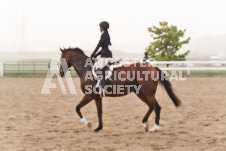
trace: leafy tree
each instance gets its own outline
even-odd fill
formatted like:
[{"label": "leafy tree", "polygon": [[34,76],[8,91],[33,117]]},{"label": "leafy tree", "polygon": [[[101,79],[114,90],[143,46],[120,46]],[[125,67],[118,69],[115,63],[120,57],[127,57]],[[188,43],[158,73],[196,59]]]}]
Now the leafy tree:
[{"label": "leafy tree", "polygon": [[[188,49],[185,53],[179,54],[176,53],[179,51],[183,44],[188,44],[191,38],[189,36],[187,39],[184,39],[184,36],[186,29],[182,30],[178,30],[176,26],[170,25],[172,26],[168,26],[168,22],[159,22],[160,27],[153,26],[148,28],[148,30],[151,34],[152,39],[153,37],[153,42],[151,42],[149,46],[146,49],[146,50],[149,54],[150,59],[151,58],[154,58],[159,61],[182,61],[186,60],[185,56],[186,57],[190,51]],[[180,40],[183,38],[184,40]],[[169,66],[168,64],[167,67]]]}]

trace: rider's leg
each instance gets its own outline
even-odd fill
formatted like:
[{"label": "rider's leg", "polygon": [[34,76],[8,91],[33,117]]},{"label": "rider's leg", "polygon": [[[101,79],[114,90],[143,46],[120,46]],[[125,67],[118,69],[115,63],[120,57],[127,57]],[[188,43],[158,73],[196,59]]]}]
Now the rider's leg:
[{"label": "rider's leg", "polygon": [[103,58],[99,58],[97,62],[95,64],[96,72],[98,79],[97,78],[98,82],[97,84],[99,87],[100,83],[100,82],[103,78],[102,74],[103,76],[102,69],[104,65],[103,66],[104,62],[104,59]]},{"label": "rider's leg", "polygon": [[101,68],[98,68],[96,71],[98,77],[98,81],[101,81],[97,83],[101,84],[100,85],[102,89],[103,88],[105,87],[105,75]]},{"label": "rider's leg", "polygon": [[105,96],[104,95],[105,91],[104,93],[105,81],[105,75],[103,71],[102,70],[104,66],[105,66],[107,62],[104,60],[107,58],[100,58],[96,63],[96,73],[98,78],[97,87],[100,87],[101,91],[100,89],[101,95],[101,96]]}]

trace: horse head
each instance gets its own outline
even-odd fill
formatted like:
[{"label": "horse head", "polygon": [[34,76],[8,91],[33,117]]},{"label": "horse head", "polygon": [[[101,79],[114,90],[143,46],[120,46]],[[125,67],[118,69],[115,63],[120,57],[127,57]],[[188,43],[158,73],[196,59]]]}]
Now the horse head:
[{"label": "horse head", "polygon": [[61,59],[60,57],[61,62],[59,72],[62,78],[65,74],[67,70],[68,72],[68,70],[72,65],[76,66],[76,62],[82,62],[87,59],[85,58],[88,58],[81,49],[76,47],[77,48],[70,48],[64,49],[66,48],[62,49],[60,47],[61,53]]}]

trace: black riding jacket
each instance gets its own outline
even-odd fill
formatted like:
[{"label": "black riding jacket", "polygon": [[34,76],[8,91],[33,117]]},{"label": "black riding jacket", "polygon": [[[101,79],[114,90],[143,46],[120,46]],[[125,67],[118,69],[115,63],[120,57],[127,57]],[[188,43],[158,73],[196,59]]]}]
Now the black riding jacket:
[{"label": "black riding jacket", "polygon": [[[102,56],[100,57],[112,58],[112,54],[108,47],[110,44],[111,46],[110,37],[107,31],[104,31],[102,34],[98,44],[96,48],[93,53],[95,56],[96,57],[100,55]],[[95,53],[99,50],[100,46],[102,48],[97,54]]]}]

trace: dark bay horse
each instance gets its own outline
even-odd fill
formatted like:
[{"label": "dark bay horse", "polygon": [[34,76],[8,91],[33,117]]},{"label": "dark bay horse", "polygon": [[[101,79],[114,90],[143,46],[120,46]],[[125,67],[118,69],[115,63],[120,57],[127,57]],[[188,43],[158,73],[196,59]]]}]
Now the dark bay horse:
[{"label": "dark bay horse", "polygon": [[[114,72],[120,74],[121,80],[118,77],[114,80],[106,80],[106,85],[111,85],[107,89],[108,92],[113,92],[113,86],[125,85],[128,86],[123,88],[125,89],[120,89],[120,93],[110,93],[105,95],[108,97],[114,97],[126,95],[131,92],[135,92],[138,97],[145,103],[148,105],[149,109],[144,117],[142,121],[144,126],[145,130],[148,131],[148,126],[147,122],[149,117],[154,109],[156,115],[155,120],[155,124],[149,131],[153,132],[159,129],[159,125],[160,113],[161,108],[158,103],[155,97],[156,90],[158,85],[158,81],[162,85],[177,108],[181,103],[180,99],[176,96],[172,89],[171,84],[164,73],[157,67],[153,67],[146,63],[134,63],[129,65],[126,67],[119,67],[114,69]],[[96,80],[86,78],[88,72],[91,73],[93,67],[89,66],[86,66],[86,62],[88,58],[81,49],[77,48],[69,48],[67,49],[61,49],[62,55],[61,53],[61,58],[65,58],[68,68],[73,66],[79,77],[81,82],[81,87],[82,91],[85,95],[76,107],[76,111],[81,119],[81,122],[85,123],[91,129],[91,123],[86,120],[81,114],[80,109],[91,101],[95,99],[99,121],[99,126],[95,130],[96,133],[103,128],[102,119],[102,99],[99,94],[92,92],[87,94],[87,85],[95,88]],[[65,74],[62,68],[65,65],[61,64],[60,71],[59,71],[62,78]],[[151,74],[140,74],[144,72],[153,73]],[[135,89],[139,87],[141,89]]]}]

